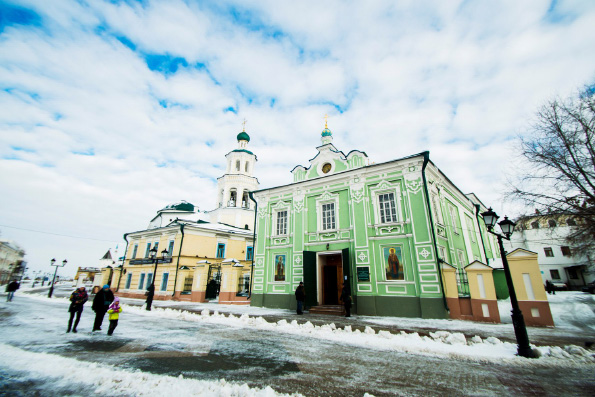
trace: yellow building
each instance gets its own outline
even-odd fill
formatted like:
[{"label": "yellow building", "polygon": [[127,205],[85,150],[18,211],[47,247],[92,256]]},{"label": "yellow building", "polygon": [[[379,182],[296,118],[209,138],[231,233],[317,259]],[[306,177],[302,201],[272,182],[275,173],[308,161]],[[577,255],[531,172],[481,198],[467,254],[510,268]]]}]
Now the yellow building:
[{"label": "yellow building", "polygon": [[[225,174],[218,179],[217,208],[202,213],[192,204],[184,201],[169,205],[158,211],[156,216],[152,218],[147,229],[124,234],[127,245],[123,266],[113,268],[112,287],[120,296],[144,297],[148,287],[154,282],[154,299],[171,299],[196,301],[217,300],[221,303],[248,304],[252,270],[254,210],[249,201],[248,193],[258,188],[258,180],[252,175],[257,157],[247,148],[250,139],[245,129],[237,135],[238,148],[226,154],[227,164]],[[157,252],[157,264],[150,257],[150,252],[154,247]],[[209,218],[211,222],[203,221],[202,216]]]},{"label": "yellow building", "polygon": [[[253,251],[253,235],[252,231],[231,226],[200,221],[187,221],[177,219],[166,226],[126,234],[125,238],[128,242],[123,268],[114,268],[113,287],[119,296],[143,297],[155,274],[155,299],[173,299],[199,302],[218,299],[219,303],[249,303],[248,298]],[[157,266],[150,256],[150,251],[155,247],[158,253]]]}]

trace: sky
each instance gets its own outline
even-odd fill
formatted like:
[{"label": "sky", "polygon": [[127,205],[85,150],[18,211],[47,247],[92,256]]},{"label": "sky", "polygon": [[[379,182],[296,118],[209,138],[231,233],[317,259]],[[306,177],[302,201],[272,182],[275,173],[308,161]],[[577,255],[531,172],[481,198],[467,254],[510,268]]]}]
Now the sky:
[{"label": "sky", "polygon": [[527,131],[538,107],[555,96],[567,97],[595,80],[595,1],[367,1],[178,1],[102,1],[98,0],[0,1],[0,238],[14,241],[24,248],[29,269],[51,273],[50,259],[69,262],[58,274],[74,276],[77,266],[95,266],[110,247],[124,253],[123,233],[145,229],[157,210],[180,200],[190,201],[203,211],[215,208],[216,179],[225,172],[225,154],[237,147],[236,137],[245,118],[251,149],[259,158],[254,172],[262,189],[292,182],[291,169],[306,164],[316,153],[326,114],[336,147],[346,153],[354,149],[365,151],[372,162],[383,162],[429,150],[431,160],[465,193],[473,192],[501,215],[513,209],[501,198],[507,178],[515,172],[515,139]]}]

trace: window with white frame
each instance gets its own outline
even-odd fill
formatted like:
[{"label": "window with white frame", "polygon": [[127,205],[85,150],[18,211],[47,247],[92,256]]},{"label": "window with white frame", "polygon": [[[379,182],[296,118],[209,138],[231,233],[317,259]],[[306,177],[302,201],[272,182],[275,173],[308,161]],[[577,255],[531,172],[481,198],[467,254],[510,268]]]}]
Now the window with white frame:
[{"label": "window with white frame", "polygon": [[443,221],[440,206],[438,197],[436,194],[432,194],[432,204],[434,217],[434,221],[438,223],[443,224]]},{"label": "window with white frame", "polygon": [[475,243],[476,241],[476,234],[473,220],[470,217],[466,216],[465,215],[468,230],[470,237],[471,241]]},{"label": "window with white frame", "polygon": [[457,250],[457,253],[459,264],[462,268],[463,267],[469,264],[465,256],[465,253],[461,250]]},{"label": "window with white frame", "polygon": [[276,235],[287,235],[288,225],[288,211],[286,210],[276,211]]},{"label": "window with white frame", "polygon": [[440,259],[441,259],[445,261],[447,260],[446,254],[446,250],[445,247],[441,246],[438,246],[439,255]]},{"label": "window with white frame", "polygon": [[397,222],[397,214],[395,197],[394,193],[390,192],[391,193],[383,193],[378,195],[378,201],[380,216],[380,223],[390,223]]},{"label": "window with white frame", "polygon": [[336,229],[335,212],[335,203],[326,203],[322,205],[322,230],[332,230]]},{"label": "window with white frame", "polygon": [[457,226],[457,220],[456,222],[457,217],[456,212],[456,208],[452,205],[449,206],[449,211],[451,219],[451,224],[454,232],[458,234],[459,232]]}]

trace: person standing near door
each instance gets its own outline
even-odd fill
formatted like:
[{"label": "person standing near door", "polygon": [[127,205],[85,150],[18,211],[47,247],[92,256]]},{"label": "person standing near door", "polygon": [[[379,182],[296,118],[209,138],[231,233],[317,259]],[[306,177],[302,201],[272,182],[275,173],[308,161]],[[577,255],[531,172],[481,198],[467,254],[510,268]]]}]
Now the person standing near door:
[{"label": "person standing near door", "polygon": [[114,295],[110,288],[106,283],[100,291],[98,291],[93,301],[92,308],[96,315],[94,324],[93,331],[101,330],[101,326],[105,315],[111,304],[114,300]]},{"label": "person standing near door", "polygon": [[341,294],[341,300],[343,303],[345,310],[345,317],[349,317],[351,316],[351,312],[352,300],[350,289],[348,284],[346,280],[343,284],[343,286]]},{"label": "person standing near door", "polygon": [[295,293],[297,304],[297,314],[302,316],[303,312],[303,307],[305,300],[305,291],[303,282],[300,282],[297,288],[296,289]]}]

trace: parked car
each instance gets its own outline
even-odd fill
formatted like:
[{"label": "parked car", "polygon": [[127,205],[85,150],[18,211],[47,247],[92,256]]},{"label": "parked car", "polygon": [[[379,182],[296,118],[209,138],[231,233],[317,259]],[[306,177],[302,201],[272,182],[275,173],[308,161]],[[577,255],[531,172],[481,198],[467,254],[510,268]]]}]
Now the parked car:
[{"label": "parked car", "polygon": [[589,283],[584,287],[582,288],[582,292],[587,292],[593,294],[595,294],[595,281],[594,281],[590,283]]},{"label": "parked car", "polygon": [[554,282],[556,283],[552,283],[555,289],[555,291],[564,291],[568,290],[568,286],[564,283]]}]

